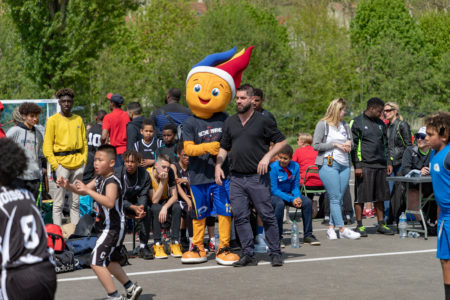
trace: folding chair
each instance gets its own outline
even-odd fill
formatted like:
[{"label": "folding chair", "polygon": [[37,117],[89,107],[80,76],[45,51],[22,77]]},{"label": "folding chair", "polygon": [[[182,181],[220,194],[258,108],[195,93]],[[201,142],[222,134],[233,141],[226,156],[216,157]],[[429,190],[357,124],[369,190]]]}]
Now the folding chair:
[{"label": "folding chair", "polygon": [[[319,169],[317,165],[312,165],[308,167],[307,167],[304,178],[303,182],[300,188],[300,191],[302,195],[307,196],[307,194],[321,194],[327,191],[325,189],[323,186],[318,189],[308,189],[307,183],[311,177],[307,176],[313,174],[317,174],[319,173]],[[296,208],[294,216],[294,219],[296,219],[298,209]],[[314,206],[314,202],[312,198],[313,204],[313,208]]]}]

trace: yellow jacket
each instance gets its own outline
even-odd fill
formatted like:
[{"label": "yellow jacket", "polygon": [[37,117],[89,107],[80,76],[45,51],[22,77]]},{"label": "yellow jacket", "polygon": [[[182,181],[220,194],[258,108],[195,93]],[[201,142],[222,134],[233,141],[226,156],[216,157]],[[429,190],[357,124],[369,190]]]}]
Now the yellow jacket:
[{"label": "yellow jacket", "polygon": [[[84,124],[81,117],[73,114],[72,116],[68,118],[63,116],[58,112],[47,120],[43,148],[43,152],[51,166],[52,170],[56,170],[59,164],[68,169],[77,169],[87,162],[87,149],[86,132]],[[55,156],[54,152],[63,152],[76,150],[78,149],[82,152],[65,156]]]}]

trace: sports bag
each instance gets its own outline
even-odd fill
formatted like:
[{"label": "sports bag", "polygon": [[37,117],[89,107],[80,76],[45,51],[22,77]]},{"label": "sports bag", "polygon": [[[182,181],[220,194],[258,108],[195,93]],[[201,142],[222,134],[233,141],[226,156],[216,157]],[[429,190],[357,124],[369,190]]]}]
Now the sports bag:
[{"label": "sports bag", "polygon": [[53,259],[55,264],[55,269],[56,273],[61,273],[74,271],[76,268],[76,263],[74,257],[74,253],[70,251],[64,251],[64,252],[56,254],[53,255]]},{"label": "sports bag", "polygon": [[54,249],[55,252],[63,252],[65,248],[65,244],[61,227],[57,225],[53,224],[47,224],[45,227],[47,234],[47,243],[48,247]]}]

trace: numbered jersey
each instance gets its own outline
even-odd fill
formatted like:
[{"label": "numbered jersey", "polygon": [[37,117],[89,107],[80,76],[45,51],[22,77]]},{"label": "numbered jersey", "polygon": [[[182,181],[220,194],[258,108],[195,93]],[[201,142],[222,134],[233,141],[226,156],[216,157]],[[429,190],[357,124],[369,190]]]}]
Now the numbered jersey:
[{"label": "numbered jersey", "polygon": [[105,230],[111,230],[119,232],[123,232],[125,223],[125,217],[123,211],[123,205],[122,186],[120,180],[113,174],[103,179],[102,176],[98,176],[95,182],[95,186],[96,190],[99,194],[106,195],[106,185],[111,184],[117,185],[118,191],[118,197],[115,201],[114,207],[110,209],[96,202],[97,208],[97,212],[95,228],[97,233],[103,232]]},{"label": "numbered jersey", "polygon": [[29,191],[22,189],[10,189],[2,186],[0,189],[0,261],[2,264],[2,270],[14,268],[27,264],[33,264],[48,260],[49,254],[47,247],[47,236],[44,225],[39,212],[35,205],[35,199]]},{"label": "numbered jersey", "polygon": [[101,145],[102,125],[100,124],[96,124],[92,126],[88,133],[88,150],[89,152],[93,152],[95,153],[100,145]]}]

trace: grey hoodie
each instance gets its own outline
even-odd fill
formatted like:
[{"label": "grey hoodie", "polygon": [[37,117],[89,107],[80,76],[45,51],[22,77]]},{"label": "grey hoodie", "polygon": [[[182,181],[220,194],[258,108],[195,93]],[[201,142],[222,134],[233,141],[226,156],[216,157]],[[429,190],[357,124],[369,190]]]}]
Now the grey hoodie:
[{"label": "grey hoodie", "polygon": [[27,168],[23,174],[18,178],[25,180],[35,180],[40,179],[41,175],[42,163],[41,163],[44,156],[42,150],[43,141],[43,137],[39,130],[34,127],[32,129],[28,129],[23,123],[19,123],[18,125],[11,128],[7,131],[6,136],[10,138],[16,142],[19,146],[23,148],[27,157],[28,164]]}]

